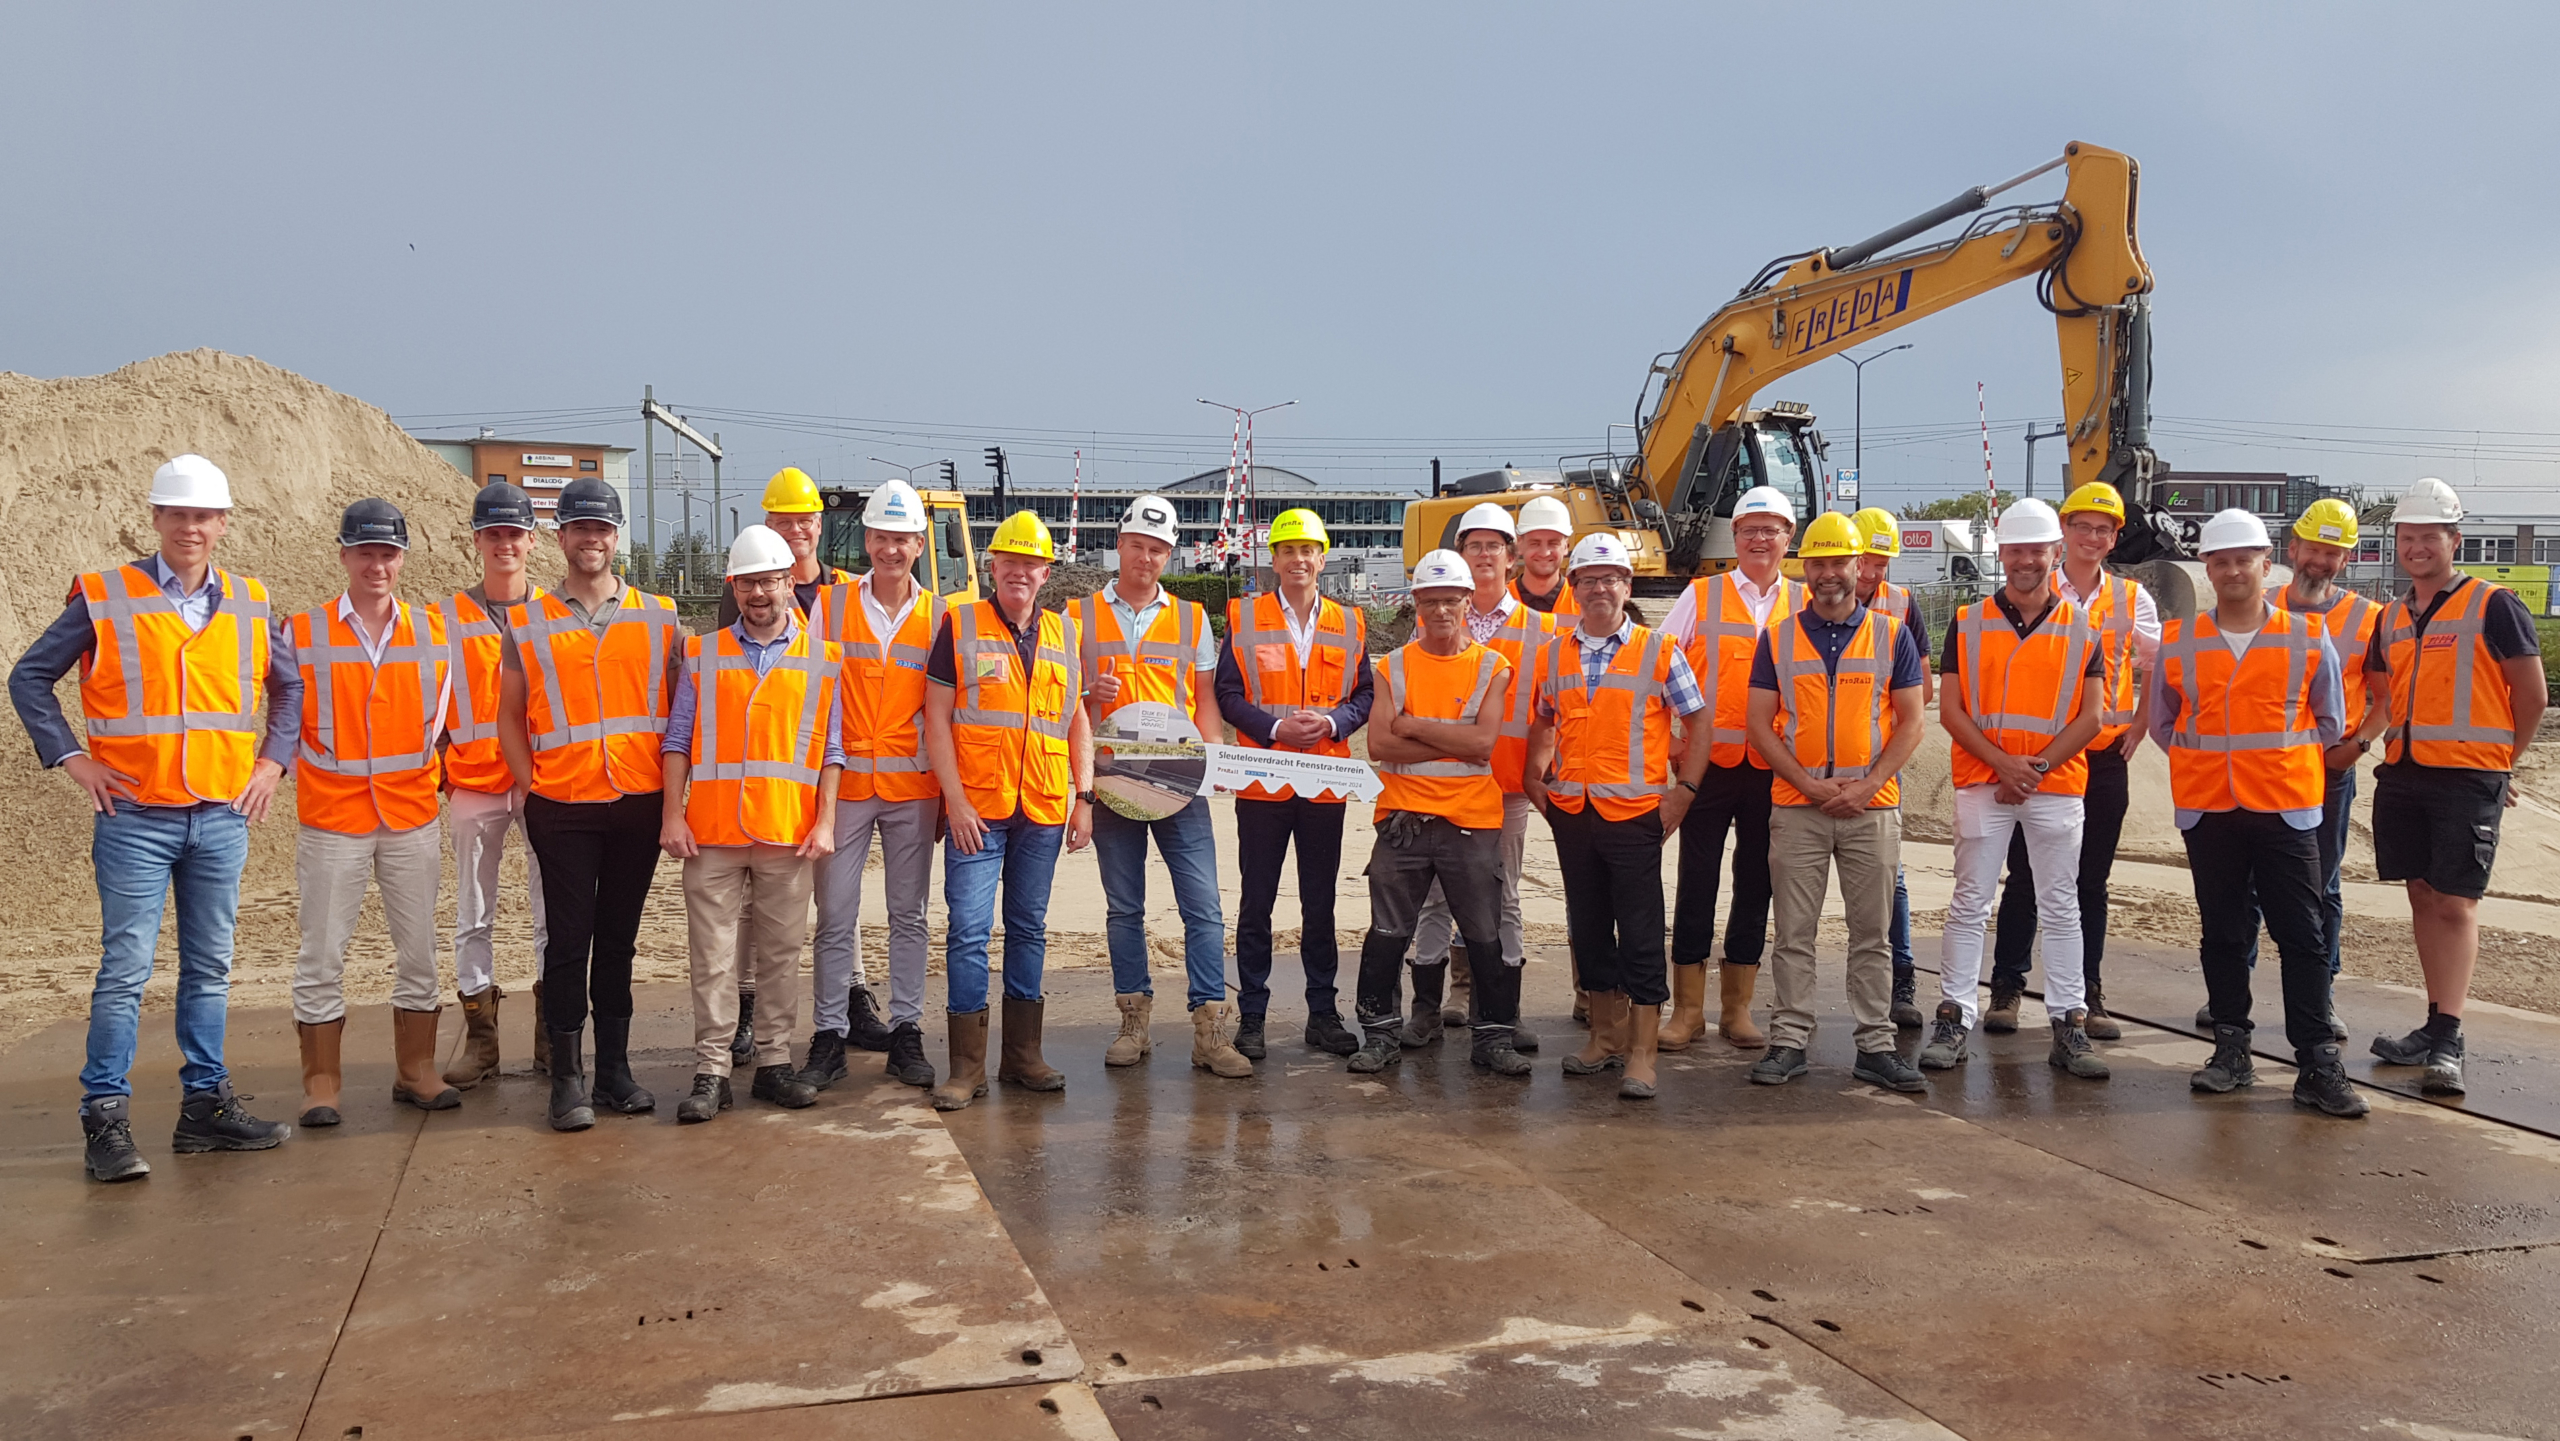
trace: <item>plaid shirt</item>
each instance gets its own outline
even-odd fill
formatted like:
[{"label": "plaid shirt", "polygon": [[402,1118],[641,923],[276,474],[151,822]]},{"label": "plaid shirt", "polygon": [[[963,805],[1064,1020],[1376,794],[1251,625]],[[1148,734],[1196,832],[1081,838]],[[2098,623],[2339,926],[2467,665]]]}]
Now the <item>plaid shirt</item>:
[{"label": "plaid shirt", "polygon": [[[1623,619],[1620,627],[1610,636],[1595,640],[1585,631],[1574,632],[1581,649],[1586,695],[1597,687],[1619,650],[1632,637],[1633,622]],[[1681,717],[1691,716],[1707,706],[1684,655],[1675,647],[1669,649],[1670,673],[1662,694],[1666,703]],[[1541,719],[1553,720],[1555,712],[1547,693],[1541,692],[1537,709]],[[1550,691],[1555,683],[1551,676],[1546,683]]]}]

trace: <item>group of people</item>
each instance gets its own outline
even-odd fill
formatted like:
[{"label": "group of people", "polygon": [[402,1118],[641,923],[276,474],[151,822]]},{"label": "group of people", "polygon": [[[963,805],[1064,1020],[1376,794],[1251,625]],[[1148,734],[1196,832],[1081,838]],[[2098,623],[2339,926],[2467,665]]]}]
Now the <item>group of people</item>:
[{"label": "group of people", "polygon": [[[2342,918],[2338,878],[2357,759],[2385,739],[2373,828],[2381,877],[2407,881],[2430,1004],[2424,1025],[2373,1050],[2459,1093],[2462,1011],[2508,774],[2544,703],[2538,644],[2514,594],[2454,570],[2461,506],[2442,481],[2418,481],[2392,518],[2409,592],[2381,606],[2332,584],[2358,538],[2354,511],[2323,500],[2295,526],[2290,585],[2268,590],[2273,543],[2256,516],[2228,510],[2202,529],[2213,607],[2165,625],[2142,587],[2105,569],[2126,509],[2106,484],[2012,506],[1996,528],[2002,588],[1953,617],[1933,677],[1924,618],[1887,573],[1900,530],[1883,511],[1798,518],[1780,491],[1749,490],[1734,509],[1735,568],[1694,581],[1656,629],[1637,623],[1628,548],[1550,495],[1474,506],[1412,572],[1413,638],[1372,658],[1366,614],[1319,593],[1329,538],[1311,510],[1272,521],[1272,590],[1228,602],[1223,629],[1160,583],[1180,535],[1168,500],[1141,495],[1120,520],[1114,581],[1058,611],[1040,605],[1055,546],[1031,511],[1004,518],[985,553],[984,598],[951,601],[918,581],[928,513],[903,480],[866,498],[860,575],[820,562],[821,495],[797,468],[780,472],[731,548],[718,623],[703,635],[617,573],[623,509],[612,486],[580,478],[557,497],[558,586],[533,585],[534,503],[501,481],[473,500],[480,582],[429,606],[399,597],[407,518],[378,498],[347,506],[337,539],[347,587],[333,602],[279,618],[263,585],[212,563],[232,506],[227,476],[184,454],[153,477],[154,556],[76,578],[62,614],[16,662],[10,694],[40,756],[88,795],[104,934],[81,1085],[88,1173],[109,1182],[149,1172],[131,1136],[129,1075],[164,902],[178,897],[179,1152],[269,1149],[291,1132],[244,1109],[223,1063],[231,943],[247,832],[294,769],[301,943],[292,987],[307,1128],[340,1123],[344,959],[367,890],[380,894],[394,950],[395,1102],[442,1111],[500,1068],[492,931],[506,838],[525,838],[538,962],[536,1052],[556,1130],[656,1108],[629,1063],[637,930],[662,855],[682,862],[696,1065],[679,1121],[715,1120],[747,1066],[754,1099],[805,1108],[865,1049],[946,1111],[986,1094],[992,1029],[1002,1084],[1063,1089],[1043,1047],[1046,912],[1060,852],[1097,849],[1119,1023],[1103,1064],[1140,1065],[1155,1040],[1144,906],[1151,836],[1181,913],[1193,1065],[1235,1079],[1266,1057],[1278,881],[1295,846],[1307,1046],[1373,1073],[1463,1025],[1474,1066],[1522,1077],[1540,1042],[1521,1022],[1521,876],[1531,815],[1544,816],[1562,875],[1583,1045],[1562,1068],[1653,1097],[1659,1058],[1704,1036],[1707,963],[1719,963],[1719,1031],[1771,1086],[1808,1073],[1819,927],[1835,870],[1845,908],[1856,1078],[1903,1092],[1964,1061],[1973,1029],[2013,1030],[2037,934],[2055,1067],[2099,1079],[2108,873],[2127,803],[2127,763],[2145,737],[2164,748],[2196,882],[2215,1056],[2192,1084],[2217,1092],[2252,1083],[2250,977],[2261,920],[2277,944],[2298,1103],[2357,1116],[2329,998]],[[1235,797],[1241,891],[1231,984],[1208,797],[1149,822],[1094,805],[1094,738],[1135,703],[1169,707],[1213,741],[1342,758],[1361,728],[1380,783],[1351,1025],[1341,1015],[1334,907],[1347,801],[1262,780]],[[1952,744],[1956,869],[1934,1019],[1919,1010],[1900,853],[1900,786],[1933,693]],[[439,872],[446,835],[457,863],[452,970],[467,1040],[437,1069]],[[947,1060],[939,1077],[922,1044],[933,858],[944,860]],[[877,841],[888,936],[885,1010],[858,959],[865,865]],[[814,897],[813,1038],[792,1060]],[[1988,1009],[1978,1007],[1986,923],[2007,868]],[[1727,837],[1736,847],[1720,958],[1713,921]],[[1002,1024],[991,1027],[991,939],[1002,914]],[[1750,1015],[1763,960],[1775,970],[1767,1032]],[[77,669],[85,744],[53,690]],[[1661,849],[1679,837],[1678,897],[1665,904]],[[1914,1067],[1896,1032],[1929,1027]]]}]

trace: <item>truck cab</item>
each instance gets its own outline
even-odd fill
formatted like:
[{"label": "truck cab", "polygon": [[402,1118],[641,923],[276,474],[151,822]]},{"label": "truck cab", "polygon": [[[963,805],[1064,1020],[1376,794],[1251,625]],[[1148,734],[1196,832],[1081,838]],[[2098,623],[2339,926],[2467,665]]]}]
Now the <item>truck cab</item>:
[{"label": "truck cab", "polygon": [[[917,562],[917,579],[931,591],[955,605],[979,599],[979,582],[964,498],[959,492],[928,490],[919,493],[929,515],[928,545]],[[821,562],[859,575],[871,568],[861,518],[865,493],[846,489],[822,489],[823,523],[819,546]]]}]

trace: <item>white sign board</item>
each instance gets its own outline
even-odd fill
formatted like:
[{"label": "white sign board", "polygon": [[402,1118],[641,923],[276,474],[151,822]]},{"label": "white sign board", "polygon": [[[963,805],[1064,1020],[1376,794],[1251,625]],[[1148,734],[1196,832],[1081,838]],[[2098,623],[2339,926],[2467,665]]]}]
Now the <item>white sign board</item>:
[{"label": "white sign board", "polygon": [[1217,791],[1239,792],[1257,782],[1291,786],[1303,796],[1314,797],[1322,793],[1353,801],[1375,800],[1382,786],[1370,765],[1353,757],[1334,757],[1254,747],[1211,744],[1204,747],[1208,761],[1204,784]]},{"label": "white sign board", "polygon": [[521,463],[526,466],[539,467],[570,468],[576,464],[575,457],[567,454],[539,453],[523,453]]},{"label": "white sign board", "polygon": [[1854,508],[1858,505],[1860,472],[1856,469],[1844,469],[1835,473],[1835,488],[1837,500],[1842,504]]}]

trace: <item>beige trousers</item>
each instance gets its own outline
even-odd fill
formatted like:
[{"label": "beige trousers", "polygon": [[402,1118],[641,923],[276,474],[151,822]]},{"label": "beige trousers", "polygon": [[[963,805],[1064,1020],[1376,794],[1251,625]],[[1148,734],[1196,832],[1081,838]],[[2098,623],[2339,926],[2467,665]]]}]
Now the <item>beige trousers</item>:
[{"label": "beige trousers", "polygon": [[811,863],[787,846],[755,844],[747,846],[704,846],[683,864],[697,1049],[697,1075],[728,1076],[731,1071],[730,1042],[736,1031],[742,954],[752,954],[758,1000],[754,1020],[754,1063],[758,1066],[791,1064],[790,1045],[798,1014],[796,972],[807,934],[812,878]]},{"label": "beige trousers", "polygon": [[1770,861],[1775,931],[1771,971],[1775,994],[1768,1043],[1773,1047],[1808,1048],[1815,1031],[1816,945],[1833,869],[1837,868],[1849,935],[1846,989],[1859,1052],[1892,1050],[1897,1033],[1890,1017],[1892,971],[1889,931],[1899,859],[1900,810],[1871,808],[1850,819],[1833,818],[1814,806],[1774,806],[1771,815]]},{"label": "beige trousers", "polygon": [[292,989],[295,1020],[307,1024],[322,1024],[344,1016],[343,968],[369,884],[378,885],[396,960],[391,1003],[400,1010],[438,1010],[437,917],[442,865],[441,831],[433,820],[415,830],[349,835],[305,825],[298,830],[296,857],[300,942]]}]

